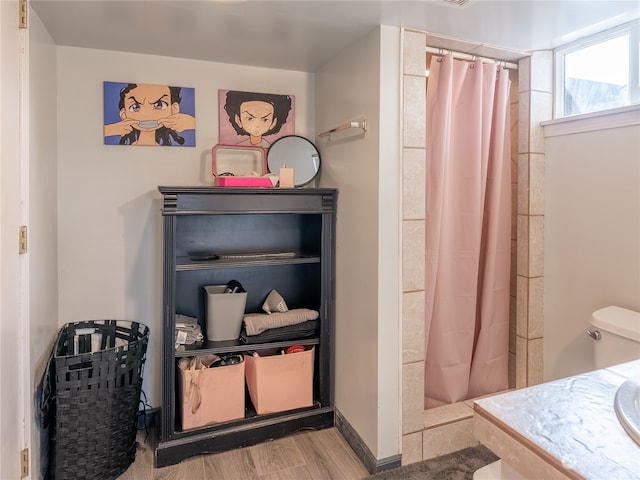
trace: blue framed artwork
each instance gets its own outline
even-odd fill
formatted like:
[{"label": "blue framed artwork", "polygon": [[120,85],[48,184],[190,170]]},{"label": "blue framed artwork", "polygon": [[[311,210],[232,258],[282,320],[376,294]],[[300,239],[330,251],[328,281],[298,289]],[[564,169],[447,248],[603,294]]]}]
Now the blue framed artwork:
[{"label": "blue framed artwork", "polygon": [[161,85],[112,82],[104,81],[104,123],[103,130],[105,145],[172,146],[195,147],[195,89],[191,88]]}]

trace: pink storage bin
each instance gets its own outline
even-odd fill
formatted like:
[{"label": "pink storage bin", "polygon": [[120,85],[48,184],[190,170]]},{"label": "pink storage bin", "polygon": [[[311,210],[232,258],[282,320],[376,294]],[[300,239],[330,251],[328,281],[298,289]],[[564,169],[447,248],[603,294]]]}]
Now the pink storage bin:
[{"label": "pink storage bin", "polygon": [[245,389],[244,385],[245,367],[245,361],[239,364],[193,370],[184,370],[178,367],[178,403],[177,408],[180,410],[183,430],[195,428],[245,417]]},{"label": "pink storage bin", "polygon": [[252,402],[258,415],[312,406],[313,400],[314,346],[302,352],[282,355],[278,354],[269,356],[255,357],[251,355],[245,355],[245,374],[247,385]]}]

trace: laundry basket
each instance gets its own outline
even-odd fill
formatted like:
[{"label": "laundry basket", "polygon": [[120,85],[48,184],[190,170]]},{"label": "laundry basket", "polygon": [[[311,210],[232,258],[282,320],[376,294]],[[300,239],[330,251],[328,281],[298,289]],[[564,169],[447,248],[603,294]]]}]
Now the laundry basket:
[{"label": "laundry basket", "polygon": [[51,356],[50,365],[47,371],[50,396],[48,400],[50,412],[49,431],[50,443],[49,476],[55,480],[74,479],[114,479],[126,471],[135,459],[136,447],[135,441],[143,371],[149,335],[149,328],[141,323],[118,320],[92,320],[66,324],[60,331]]}]

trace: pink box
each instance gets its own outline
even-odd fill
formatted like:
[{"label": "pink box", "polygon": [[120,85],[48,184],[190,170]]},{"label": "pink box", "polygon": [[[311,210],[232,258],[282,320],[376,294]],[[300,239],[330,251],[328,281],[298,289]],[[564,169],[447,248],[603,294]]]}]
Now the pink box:
[{"label": "pink box", "polygon": [[183,430],[195,428],[216,423],[245,417],[245,389],[244,385],[245,361],[239,364],[193,370],[185,370],[178,368],[179,395],[178,404],[181,414]]},{"label": "pink box", "polygon": [[250,177],[228,176],[223,176],[214,178],[214,186],[227,187],[274,187],[270,179],[266,177]]},{"label": "pink box", "polygon": [[312,406],[313,400],[314,346],[303,352],[282,355],[278,354],[274,355],[257,357],[245,354],[245,375],[250,396],[257,414],[264,414],[299,408]]},{"label": "pink box", "polygon": [[266,156],[266,149],[260,146],[234,145],[217,144],[212,149],[212,175],[219,176],[225,173],[230,173],[236,176],[247,176],[250,172],[254,172],[259,176],[266,174],[268,171]]}]

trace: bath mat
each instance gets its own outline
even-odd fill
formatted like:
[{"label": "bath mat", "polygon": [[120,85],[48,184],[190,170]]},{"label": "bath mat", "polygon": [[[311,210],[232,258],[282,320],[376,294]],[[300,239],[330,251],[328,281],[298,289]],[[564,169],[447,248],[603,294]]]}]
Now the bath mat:
[{"label": "bath mat", "polygon": [[482,444],[445,455],[378,473],[365,478],[368,480],[472,480],[474,472],[486,465],[500,459]]}]

